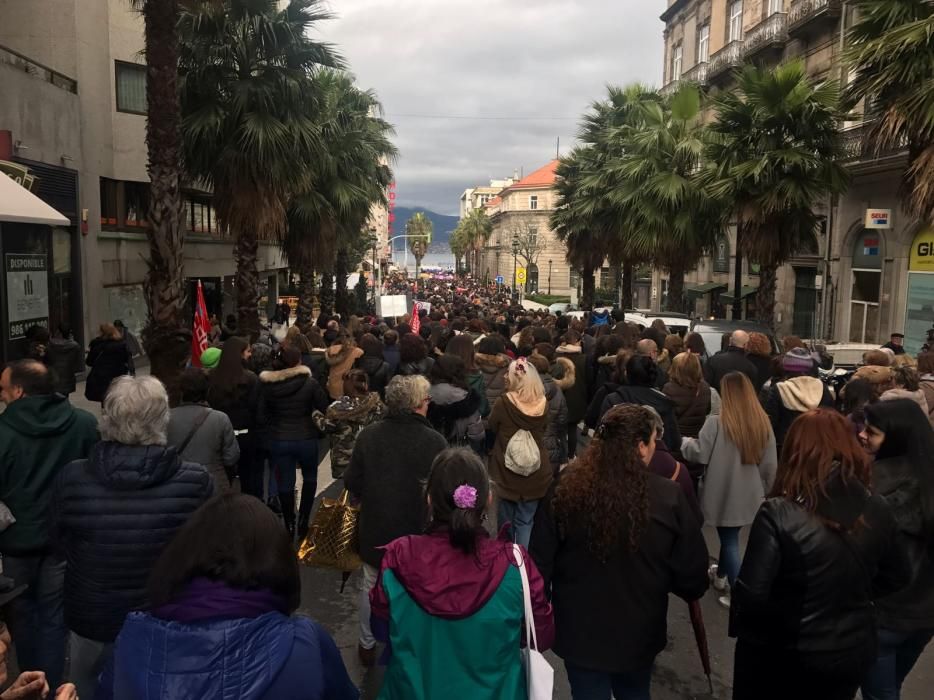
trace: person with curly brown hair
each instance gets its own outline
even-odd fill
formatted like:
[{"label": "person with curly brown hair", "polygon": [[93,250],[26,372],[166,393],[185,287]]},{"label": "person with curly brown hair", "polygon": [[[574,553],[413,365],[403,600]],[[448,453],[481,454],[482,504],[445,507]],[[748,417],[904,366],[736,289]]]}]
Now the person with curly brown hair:
[{"label": "person with curly brown hair", "polygon": [[646,469],[655,451],[656,420],[644,406],[623,403],[608,410],[587,450],[563,471],[538,509],[529,548],[553,601],[556,629],[555,652],[563,658],[574,698],[609,698],[611,691],[617,699],[649,698],[653,662],[668,640],[666,624],[669,592],[689,601],[699,599],[708,588],[707,570],[708,554],[700,524],[679,484]]}]

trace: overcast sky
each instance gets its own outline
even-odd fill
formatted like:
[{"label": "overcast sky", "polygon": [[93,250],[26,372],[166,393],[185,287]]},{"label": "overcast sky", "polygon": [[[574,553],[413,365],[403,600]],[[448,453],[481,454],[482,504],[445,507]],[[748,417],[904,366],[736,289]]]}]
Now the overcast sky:
[{"label": "overcast sky", "polygon": [[396,144],[401,154],[395,165],[398,203],[403,206],[423,206],[440,213],[457,214],[459,195],[468,187],[524,169],[525,175],[553,159],[558,136],[563,154],[569,149],[577,130],[577,120],[591,101],[602,97],[606,84],[623,84],[637,80],[653,84],[660,82],[663,49],[660,16],[665,0],[330,0],[330,6],[339,18],[322,26],[322,38],[336,43],[363,87],[375,88],[397,133]]}]

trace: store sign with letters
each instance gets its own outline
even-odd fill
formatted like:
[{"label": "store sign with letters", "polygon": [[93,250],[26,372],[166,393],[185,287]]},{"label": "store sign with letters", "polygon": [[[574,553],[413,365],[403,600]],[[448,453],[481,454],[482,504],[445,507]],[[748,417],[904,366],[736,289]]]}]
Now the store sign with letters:
[{"label": "store sign with letters", "polygon": [[48,256],[44,254],[5,254],[5,264],[8,320],[9,324],[9,340],[23,338],[30,327],[36,325],[48,328],[49,314],[48,275]]},{"label": "store sign with letters", "polygon": [[909,262],[909,271],[914,272],[934,272],[934,228],[929,228],[918,233],[914,240],[910,251]]},{"label": "store sign with letters", "polygon": [[870,229],[891,229],[891,209],[867,209],[865,219],[865,228]]}]

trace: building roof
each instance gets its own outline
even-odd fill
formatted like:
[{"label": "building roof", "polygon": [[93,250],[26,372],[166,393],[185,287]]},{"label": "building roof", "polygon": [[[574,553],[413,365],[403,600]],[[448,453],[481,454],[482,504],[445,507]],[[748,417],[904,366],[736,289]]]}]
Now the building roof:
[{"label": "building roof", "polygon": [[497,205],[502,202],[502,198],[499,196],[497,196],[492,198],[487,202],[485,206],[487,207],[491,207]]},{"label": "building roof", "polygon": [[556,182],[556,170],[559,160],[555,159],[507,188],[503,192],[514,189],[533,188],[550,187]]}]

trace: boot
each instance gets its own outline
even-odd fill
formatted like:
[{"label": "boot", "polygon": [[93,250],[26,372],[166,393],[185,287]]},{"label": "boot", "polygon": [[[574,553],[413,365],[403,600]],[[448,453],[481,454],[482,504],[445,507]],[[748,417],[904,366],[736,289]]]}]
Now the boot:
[{"label": "boot", "polygon": [[299,539],[303,538],[307,532],[311,513],[314,502],[316,487],[315,483],[304,482],[302,487],[301,498],[299,506],[297,532]]},{"label": "boot", "polygon": [[290,540],[294,539],[295,529],[295,496],[293,491],[279,492],[279,502],[281,506],[283,518]]}]

